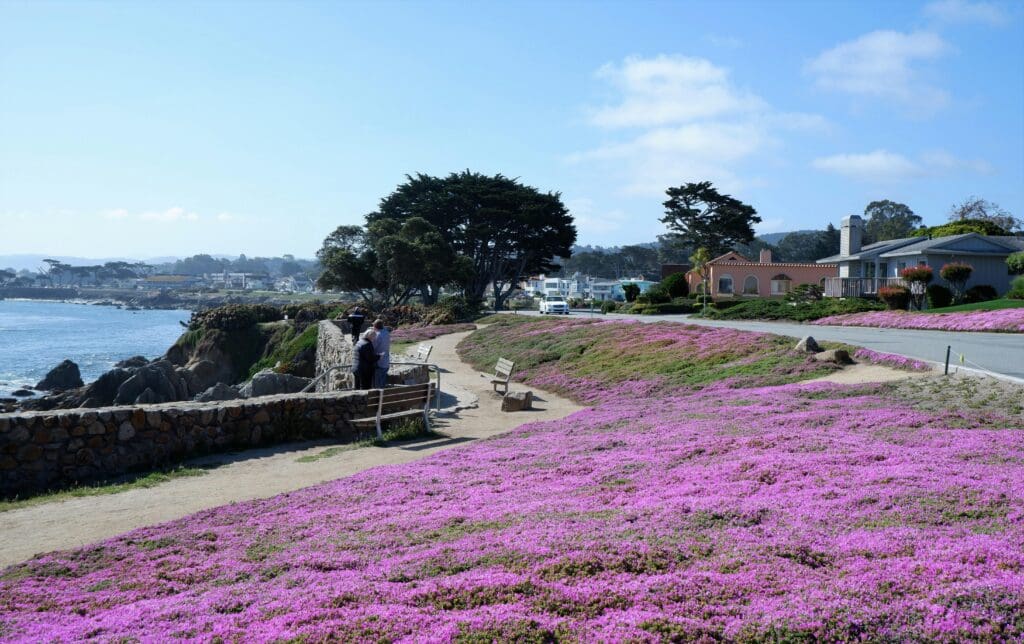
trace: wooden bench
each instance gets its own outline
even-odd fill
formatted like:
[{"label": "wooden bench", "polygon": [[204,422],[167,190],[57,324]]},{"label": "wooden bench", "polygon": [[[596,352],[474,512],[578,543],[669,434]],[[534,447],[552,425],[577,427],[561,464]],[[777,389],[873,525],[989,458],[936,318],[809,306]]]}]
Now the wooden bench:
[{"label": "wooden bench", "polygon": [[367,403],[368,413],[373,409],[374,415],[355,419],[351,421],[356,426],[374,424],[379,439],[383,437],[381,422],[389,420],[422,415],[426,430],[430,431],[429,414],[430,403],[435,395],[436,386],[433,382],[415,385],[399,386],[367,391],[368,399]]},{"label": "wooden bench", "polygon": [[422,363],[426,363],[429,356],[432,351],[432,345],[426,344],[421,344],[417,346],[417,350],[414,356],[415,360]]},{"label": "wooden bench", "polygon": [[514,367],[514,362],[507,360],[503,358],[499,358],[495,367],[494,373],[490,381],[496,393],[500,384],[504,389],[503,394],[508,393],[508,386]]}]

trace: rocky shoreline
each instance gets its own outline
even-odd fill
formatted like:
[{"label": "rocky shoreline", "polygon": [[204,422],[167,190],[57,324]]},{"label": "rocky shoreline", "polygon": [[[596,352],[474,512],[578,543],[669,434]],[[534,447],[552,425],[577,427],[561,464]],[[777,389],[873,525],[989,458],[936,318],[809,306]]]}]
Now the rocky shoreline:
[{"label": "rocky shoreline", "polygon": [[17,300],[50,301],[87,305],[114,306],[131,310],[182,310],[197,311],[232,304],[266,304],[278,306],[316,300],[318,294],[298,295],[283,293],[279,296],[234,291],[230,292],[210,292],[163,290],[94,289],[74,288],[51,288],[21,287],[17,288],[0,288],[0,300]]}]

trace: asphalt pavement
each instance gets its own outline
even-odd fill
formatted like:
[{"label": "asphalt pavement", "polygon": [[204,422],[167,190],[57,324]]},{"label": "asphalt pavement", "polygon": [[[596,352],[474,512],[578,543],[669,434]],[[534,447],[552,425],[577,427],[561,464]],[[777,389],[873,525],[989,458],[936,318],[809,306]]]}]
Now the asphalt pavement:
[{"label": "asphalt pavement", "polygon": [[[896,354],[940,364],[945,362],[947,346],[951,347],[950,370],[965,368],[986,371],[1006,379],[1024,384],[1024,334],[933,331],[858,327],[821,326],[788,322],[709,320],[683,315],[648,315],[610,314],[603,316],[598,312],[572,311],[571,317],[604,317],[608,319],[632,319],[647,323],[653,323],[666,321],[722,327],[777,334],[799,338],[810,335],[817,340],[841,342],[883,352]],[[535,310],[518,314],[539,315]],[[960,355],[965,359],[961,364]]]}]

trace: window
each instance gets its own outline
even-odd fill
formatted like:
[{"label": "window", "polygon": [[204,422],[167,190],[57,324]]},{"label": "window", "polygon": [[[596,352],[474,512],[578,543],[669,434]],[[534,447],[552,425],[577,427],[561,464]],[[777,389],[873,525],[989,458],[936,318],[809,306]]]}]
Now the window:
[{"label": "window", "polygon": [[783,295],[789,292],[791,288],[791,279],[785,274],[778,274],[772,277],[770,289],[771,295]]},{"label": "window", "polygon": [[727,274],[721,276],[718,281],[718,294],[733,294],[733,278]]},{"label": "window", "polygon": [[758,286],[758,281],[755,275],[749,275],[744,279],[743,295],[757,295],[759,291]]}]

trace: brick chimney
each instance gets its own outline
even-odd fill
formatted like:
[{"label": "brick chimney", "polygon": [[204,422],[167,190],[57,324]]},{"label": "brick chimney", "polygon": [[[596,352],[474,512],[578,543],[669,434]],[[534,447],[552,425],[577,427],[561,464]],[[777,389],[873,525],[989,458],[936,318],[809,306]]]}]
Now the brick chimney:
[{"label": "brick chimney", "polygon": [[760,250],[759,263],[762,264],[772,264],[772,251],[766,248]]},{"label": "brick chimney", "polygon": [[857,215],[850,215],[842,219],[841,230],[840,256],[845,257],[856,254],[861,250],[863,231],[863,221],[861,217]]}]

